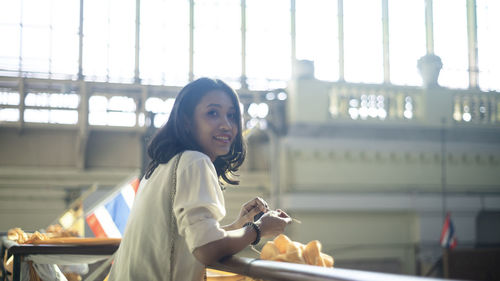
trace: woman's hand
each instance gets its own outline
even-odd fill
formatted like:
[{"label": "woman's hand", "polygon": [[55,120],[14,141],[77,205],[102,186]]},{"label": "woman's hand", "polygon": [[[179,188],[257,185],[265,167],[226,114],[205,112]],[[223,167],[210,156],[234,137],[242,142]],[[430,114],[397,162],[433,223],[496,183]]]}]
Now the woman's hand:
[{"label": "woman's hand", "polygon": [[[224,257],[238,253],[256,239],[256,233],[252,227],[243,228],[239,228],[227,231],[227,235],[223,238],[206,244],[196,248],[193,252],[194,256],[202,263],[206,265],[212,264]],[[275,211],[268,211],[262,215],[262,217],[254,223],[260,228],[261,237],[273,237],[279,234],[283,233],[284,229],[292,220],[286,213],[278,209]],[[262,204],[266,202],[258,198],[257,198],[243,205],[241,219],[245,218],[247,222],[253,220],[253,216],[261,211]]]},{"label": "woman's hand", "polygon": [[242,205],[240,213],[238,218],[231,225],[224,227],[227,230],[232,230],[237,229],[242,227],[245,223],[254,221],[254,216],[262,212],[265,213],[269,211],[268,203],[263,199],[258,196]]},{"label": "woman's hand", "polygon": [[284,232],[286,225],[292,222],[291,217],[282,210],[279,209],[275,211],[270,211],[264,214],[256,223],[259,227],[261,231],[261,237],[273,237],[278,235]]}]

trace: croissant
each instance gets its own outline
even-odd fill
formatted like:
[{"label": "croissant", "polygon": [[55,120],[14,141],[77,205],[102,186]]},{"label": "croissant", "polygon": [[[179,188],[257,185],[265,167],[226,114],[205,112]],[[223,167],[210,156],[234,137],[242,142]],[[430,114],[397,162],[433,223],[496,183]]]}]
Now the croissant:
[{"label": "croissant", "polygon": [[305,264],[326,267],[333,267],[334,263],[333,257],[324,253],[321,253],[321,243],[317,240],[310,241],[307,245],[303,245],[302,243],[290,240],[286,235],[280,234],[272,241],[267,242],[262,249],[261,254],[261,259],[267,260]]}]

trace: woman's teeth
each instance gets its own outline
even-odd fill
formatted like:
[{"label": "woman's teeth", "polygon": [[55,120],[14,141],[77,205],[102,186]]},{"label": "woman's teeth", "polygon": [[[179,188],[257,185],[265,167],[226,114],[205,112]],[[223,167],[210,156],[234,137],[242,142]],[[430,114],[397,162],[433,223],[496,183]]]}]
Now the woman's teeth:
[{"label": "woman's teeth", "polygon": [[229,137],[223,136],[215,136],[215,139],[223,141],[229,141]]}]

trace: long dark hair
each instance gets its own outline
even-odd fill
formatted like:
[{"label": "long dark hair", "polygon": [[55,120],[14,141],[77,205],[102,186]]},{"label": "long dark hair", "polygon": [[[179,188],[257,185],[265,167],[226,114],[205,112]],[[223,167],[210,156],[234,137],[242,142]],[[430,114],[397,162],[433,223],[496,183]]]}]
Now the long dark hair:
[{"label": "long dark hair", "polygon": [[214,164],[218,177],[228,184],[239,184],[239,181],[234,179],[234,174],[242,164],[246,155],[246,147],[242,135],[242,117],[237,93],[228,85],[220,79],[200,78],[186,85],[179,93],[176,99],[169,118],[166,124],[161,127],[156,133],[149,144],[147,151],[151,160],[145,172],[145,178],[148,179],[152,174],[158,165],[166,163],[177,154],[186,150],[194,150],[203,152],[193,136],[188,133],[187,124],[192,123],[195,108],[206,93],[216,90],[220,90],[228,94],[232,101],[236,112],[238,131],[228,154],[216,158]]}]

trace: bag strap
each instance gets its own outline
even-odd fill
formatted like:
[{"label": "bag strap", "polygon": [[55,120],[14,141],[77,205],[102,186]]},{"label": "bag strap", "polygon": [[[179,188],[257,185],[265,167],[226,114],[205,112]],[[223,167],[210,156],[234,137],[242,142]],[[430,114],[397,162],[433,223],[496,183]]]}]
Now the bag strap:
[{"label": "bag strap", "polygon": [[174,165],[171,178],[172,180],[172,185],[170,189],[170,225],[169,223],[170,229],[170,241],[171,245],[170,258],[170,268],[169,272],[171,281],[173,280],[174,256],[176,238],[178,233],[176,220],[173,207],[174,207],[174,200],[176,192],[177,178],[177,171],[180,159],[182,155],[182,151],[174,158]]}]

